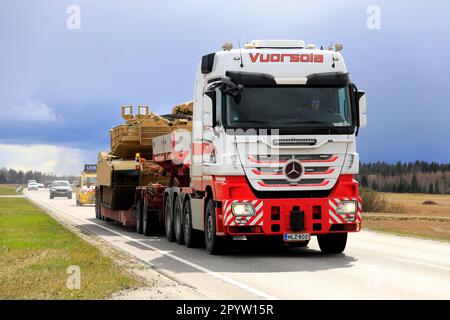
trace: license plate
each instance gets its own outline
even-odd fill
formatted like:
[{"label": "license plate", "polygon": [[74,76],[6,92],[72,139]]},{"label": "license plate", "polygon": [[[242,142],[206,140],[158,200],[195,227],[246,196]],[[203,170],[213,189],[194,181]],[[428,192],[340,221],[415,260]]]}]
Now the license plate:
[{"label": "license plate", "polygon": [[310,235],[307,233],[298,233],[294,234],[290,233],[286,233],[285,235],[284,233],[284,241],[306,241],[310,240]]}]

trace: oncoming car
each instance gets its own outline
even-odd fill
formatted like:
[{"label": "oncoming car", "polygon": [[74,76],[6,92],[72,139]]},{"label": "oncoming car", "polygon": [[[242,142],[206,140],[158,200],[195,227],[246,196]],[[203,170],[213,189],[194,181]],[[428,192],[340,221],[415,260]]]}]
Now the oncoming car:
[{"label": "oncoming car", "polygon": [[72,189],[69,182],[66,180],[60,180],[58,181],[54,181],[51,186],[50,191],[50,199],[52,199],[55,197],[67,197],[68,199],[72,199]]},{"label": "oncoming car", "polygon": [[30,181],[29,183],[28,181],[27,188],[29,191],[32,190],[38,190],[38,184],[36,182]]}]

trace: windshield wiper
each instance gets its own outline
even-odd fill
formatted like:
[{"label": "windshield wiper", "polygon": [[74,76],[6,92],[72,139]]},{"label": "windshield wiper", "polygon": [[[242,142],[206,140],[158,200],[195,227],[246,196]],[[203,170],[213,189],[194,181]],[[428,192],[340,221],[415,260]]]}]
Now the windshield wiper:
[{"label": "windshield wiper", "polygon": [[330,126],[334,126],[334,124],[330,122],[323,121],[311,120],[296,120],[292,121],[286,123],[288,124],[325,124]]}]

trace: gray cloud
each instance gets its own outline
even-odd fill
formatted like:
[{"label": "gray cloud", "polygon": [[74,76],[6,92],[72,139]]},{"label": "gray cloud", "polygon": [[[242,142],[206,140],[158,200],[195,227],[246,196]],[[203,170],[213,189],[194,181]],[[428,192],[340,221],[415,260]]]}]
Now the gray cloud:
[{"label": "gray cloud", "polygon": [[20,104],[13,104],[5,109],[2,114],[2,119],[1,117],[0,122],[9,122],[13,121],[19,125],[24,123],[27,124],[53,124],[57,123],[61,124],[63,120],[62,116],[56,113],[54,109],[41,102],[37,100],[26,99]]}]

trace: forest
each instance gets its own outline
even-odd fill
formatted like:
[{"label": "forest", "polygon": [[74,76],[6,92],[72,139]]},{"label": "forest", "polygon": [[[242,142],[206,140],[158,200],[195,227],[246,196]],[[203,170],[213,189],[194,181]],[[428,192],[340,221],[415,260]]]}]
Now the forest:
[{"label": "forest", "polygon": [[417,193],[440,194],[450,194],[450,163],[444,164],[433,162],[416,161],[406,163],[398,162],[394,164],[389,164],[385,162],[360,163],[360,171],[357,179],[362,187],[367,187],[377,191],[385,192],[404,193]]},{"label": "forest", "polygon": [[[360,186],[383,192],[406,193],[450,194],[450,163],[444,164],[433,162],[416,161],[407,163],[399,162],[393,164],[389,164],[385,162],[360,163],[360,172],[356,178],[359,182]],[[37,171],[26,171],[2,168],[0,171],[0,183],[17,184],[24,184],[29,180],[36,180],[43,183],[57,179],[65,179],[73,181],[75,177],[71,176],[58,176]]]},{"label": "forest", "polygon": [[32,170],[25,171],[12,169],[2,168],[0,170],[0,184],[26,184],[28,180],[35,180],[38,182],[43,183],[50,182],[56,180],[63,180],[74,181],[76,177],[68,175],[64,176],[59,176],[52,174],[44,173],[37,171],[30,171]]}]

